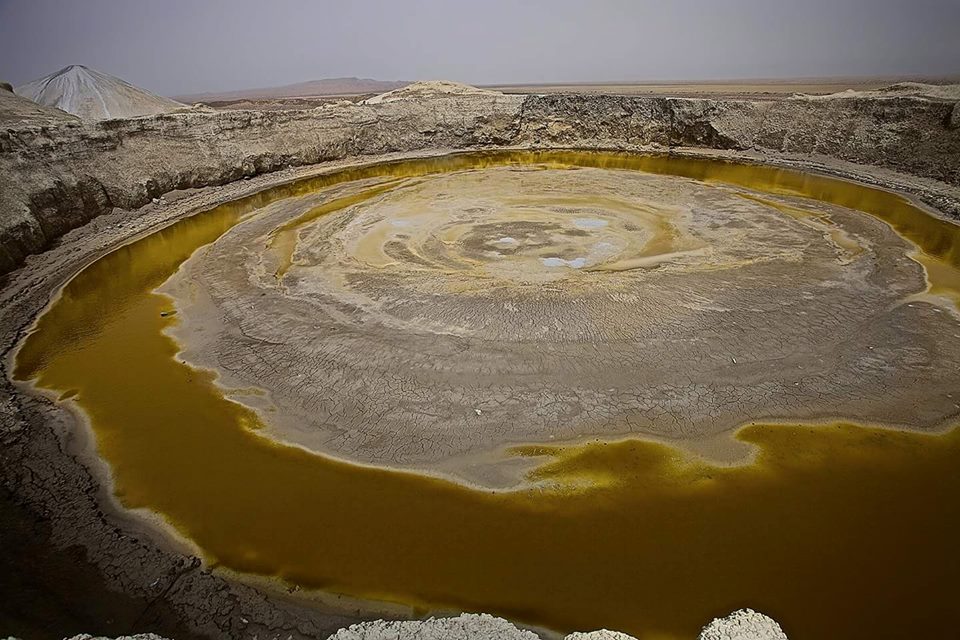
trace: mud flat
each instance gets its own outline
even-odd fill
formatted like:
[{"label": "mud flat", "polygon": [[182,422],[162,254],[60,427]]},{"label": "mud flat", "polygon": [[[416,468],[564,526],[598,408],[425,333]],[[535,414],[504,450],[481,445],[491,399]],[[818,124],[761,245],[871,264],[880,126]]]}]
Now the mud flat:
[{"label": "mud flat", "polygon": [[[704,621],[749,604],[770,613],[799,637],[862,637],[950,629],[958,567],[950,533],[960,520],[954,390],[960,357],[955,306],[958,227],[889,192],[810,174],[702,160],[559,152],[511,152],[394,163],[321,176],[216,207],[107,254],[72,278],[26,339],[14,372],[87,415],[119,500],[125,508],[148,510],[198,547],[208,566],[275,577],[284,584],[433,609],[487,610],[562,631],[606,626],[644,637],[692,638]],[[907,575],[928,585],[922,599]],[[881,622],[874,614],[879,603],[891,611]]]}]

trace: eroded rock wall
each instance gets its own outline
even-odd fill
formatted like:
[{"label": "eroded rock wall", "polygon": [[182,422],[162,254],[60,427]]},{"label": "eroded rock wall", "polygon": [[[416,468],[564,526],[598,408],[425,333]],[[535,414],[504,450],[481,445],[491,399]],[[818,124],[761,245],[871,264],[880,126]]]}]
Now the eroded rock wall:
[{"label": "eroded rock wall", "polygon": [[511,144],[516,138],[522,97],[492,93],[442,96],[426,101],[411,100],[370,105],[342,103],[305,111],[188,112],[87,124],[68,122],[52,126],[9,126],[0,132],[0,274],[14,269],[28,254],[40,251],[58,236],[115,207],[133,209],[172,189],[217,185],[282,168],[353,156],[412,150]]},{"label": "eroded rock wall", "polygon": [[344,102],[304,111],[196,111],[84,124],[68,118],[60,122],[0,121],[0,275],[17,267],[28,254],[41,251],[60,235],[115,207],[133,209],[172,189],[215,185],[283,168],[354,156],[427,149],[522,145],[535,147],[624,148],[698,147],[825,155],[859,163],[879,165],[960,185],[960,129],[952,125],[956,107],[952,102],[905,96],[819,99],[799,98],[763,102],[591,95],[513,96],[486,91],[452,92],[413,90],[391,99],[358,104]]},{"label": "eroded rock wall", "polygon": [[956,107],[954,103],[909,96],[812,98],[801,97],[772,101],[753,101],[590,95],[531,96],[525,101],[520,140],[531,144],[582,147],[654,146],[671,147],[680,146],[822,155],[857,163],[877,165],[960,185],[960,130],[951,125]]}]

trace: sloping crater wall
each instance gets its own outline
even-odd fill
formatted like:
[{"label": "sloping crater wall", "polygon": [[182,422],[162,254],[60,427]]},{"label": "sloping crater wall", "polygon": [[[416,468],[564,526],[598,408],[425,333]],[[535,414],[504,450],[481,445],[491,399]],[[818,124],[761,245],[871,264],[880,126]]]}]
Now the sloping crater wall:
[{"label": "sloping crater wall", "polygon": [[667,150],[678,146],[826,156],[861,164],[870,164],[960,185],[960,133],[956,103],[906,96],[818,99],[800,97],[777,101],[751,101],[591,95],[515,96],[486,91],[418,93],[414,88],[395,99],[356,104],[345,101],[306,111],[195,111],[90,123],[68,119],[56,124],[6,123],[0,127],[0,275],[17,268],[28,254],[39,252],[64,233],[115,207],[132,210],[173,189],[217,185],[285,168],[357,156],[408,151],[508,146]]}]

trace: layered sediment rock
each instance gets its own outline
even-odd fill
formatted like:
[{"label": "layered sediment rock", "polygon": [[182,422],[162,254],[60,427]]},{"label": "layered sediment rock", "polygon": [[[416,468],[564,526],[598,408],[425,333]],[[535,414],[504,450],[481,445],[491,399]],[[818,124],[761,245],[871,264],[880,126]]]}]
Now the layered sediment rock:
[{"label": "layered sediment rock", "polygon": [[[133,209],[172,189],[215,185],[284,168],[355,156],[401,151],[509,146],[601,148],[644,148],[699,147],[822,155],[890,168],[960,185],[960,130],[953,126],[957,110],[954,102],[914,95],[854,96],[826,100],[800,97],[766,102],[590,95],[516,96],[442,83],[423,83],[359,104],[337,103],[310,110],[271,112],[241,111],[218,112],[194,111],[85,124],[67,116],[42,120],[12,116],[0,121],[0,275],[17,267],[27,255],[41,250],[62,234],[115,207]],[[12,100],[23,100],[6,92],[0,98],[0,116]]]},{"label": "layered sediment rock", "polygon": [[721,149],[750,149],[798,154],[816,154],[863,164],[883,166],[956,184],[960,181],[960,137],[949,126],[954,104],[922,97],[892,95],[880,97],[842,96],[829,100],[800,97],[776,101],[753,101],[614,96],[552,95],[530,97],[524,102],[522,140],[535,143],[581,147],[616,147],[624,144],[703,147]]}]

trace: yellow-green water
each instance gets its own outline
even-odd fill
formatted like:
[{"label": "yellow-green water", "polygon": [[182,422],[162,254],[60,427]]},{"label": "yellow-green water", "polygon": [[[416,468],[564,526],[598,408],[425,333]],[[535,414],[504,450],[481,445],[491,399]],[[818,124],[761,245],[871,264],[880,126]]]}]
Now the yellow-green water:
[{"label": "yellow-green water", "polygon": [[755,464],[718,468],[660,444],[636,441],[563,447],[520,447],[514,455],[548,455],[533,477],[558,481],[554,487],[493,493],[414,473],[354,465],[270,441],[256,432],[261,417],[224,397],[211,375],[177,360],[178,346],[163,330],[176,322],[171,298],[153,292],[194,252],[267,203],[365,177],[401,177],[511,163],[535,163],[645,170],[818,199],[866,211],[888,222],[945,270],[934,286],[955,297],[960,228],[933,217],[894,194],[846,182],[765,167],[676,158],[564,152],[525,152],[458,156],[354,169],[278,188],[198,214],[104,256],[76,275],[42,316],[17,353],[15,377],[69,398],[89,416],[101,456],[110,464],[117,496],[125,507],[152,509],[201,548],[208,562],[332,591],[417,605],[488,611],[563,630],[609,627],[647,638],[693,638],[704,621],[743,606],[758,608],[780,620],[792,639],[948,637],[960,624],[960,570],[956,533],[960,528],[960,434],[929,436],[844,424],[817,426],[748,426],[737,437],[759,448]]}]

